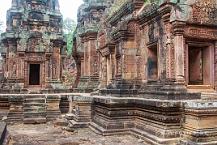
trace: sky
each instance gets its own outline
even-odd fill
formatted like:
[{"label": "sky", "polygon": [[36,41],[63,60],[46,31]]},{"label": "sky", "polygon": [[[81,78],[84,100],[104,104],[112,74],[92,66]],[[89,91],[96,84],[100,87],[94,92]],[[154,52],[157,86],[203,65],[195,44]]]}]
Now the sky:
[{"label": "sky", "polygon": [[[79,6],[83,3],[83,0],[59,0],[61,12],[62,13],[64,18],[68,18],[67,17],[74,19],[76,22],[77,18],[77,10]],[[13,0],[0,0],[0,21],[3,21],[5,25],[6,17],[6,12],[11,6],[11,1]]]}]

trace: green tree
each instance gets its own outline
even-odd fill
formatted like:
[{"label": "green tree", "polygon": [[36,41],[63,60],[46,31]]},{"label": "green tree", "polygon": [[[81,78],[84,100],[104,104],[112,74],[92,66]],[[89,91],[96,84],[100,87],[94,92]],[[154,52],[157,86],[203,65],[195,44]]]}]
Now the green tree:
[{"label": "green tree", "polygon": [[1,33],[3,33],[3,23],[4,22],[0,21],[0,36],[1,38]]},{"label": "green tree", "polygon": [[64,34],[66,38],[67,44],[67,52],[69,56],[72,52],[73,46],[73,34],[75,30],[76,26],[76,23],[73,19],[67,18],[65,20],[64,18],[63,24],[63,28]]}]

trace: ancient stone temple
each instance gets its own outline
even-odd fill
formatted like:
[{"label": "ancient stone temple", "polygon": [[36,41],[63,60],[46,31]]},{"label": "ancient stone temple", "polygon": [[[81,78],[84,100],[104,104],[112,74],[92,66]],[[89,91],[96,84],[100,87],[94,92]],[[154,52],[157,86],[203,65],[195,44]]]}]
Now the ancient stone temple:
[{"label": "ancient stone temple", "polygon": [[60,12],[58,0],[12,0],[12,6],[7,12],[7,25],[6,32],[1,35],[1,52],[3,59],[3,72],[4,76],[0,86],[0,118],[7,117],[6,122],[12,123],[10,122],[16,123],[20,122],[25,123],[44,123],[56,119],[60,114],[60,101],[62,97],[61,94],[54,94],[50,95],[48,94],[59,92],[64,89],[64,93],[67,91],[62,83],[62,73],[63,65],[66,54],[65,45],[62,28],[63,24],[62,20],[62,16]]},{"label": "ancient stone temple", "polygon": [[62,20],[62,16],[59,9],[59,5],[58,0],[12,0],[12,7],[8,10],[7,15],[7,27],[6,31],[2,36],[2,42],[3,46],[2,55],[4,59],[3,65],[4,71],[4,76],[7,80],[4,86],[6,90],[11,88],[15,89],[32,88],[57,88],[61,85],[62,68],[63,62],[65,55],[65,42],[63,41]]},{"label": "ancient stone temple", "polygon": [[[74,97],[71,114],[68,115],[68,119],[72,128],[88,126],[93,130],[104,135],[110,135],[128,133],[143,138],[147,144],[163,144],[167,145],[178,144],[217,144],[216,123],[217,118],[216,93],[216,77],[216,49],[217,35],[216,37],[217,4],[216,0],[151,0],[153,1],[136,0],[90,1],[84,1],[84,5],[79,9],[77,34],[75,35],[74,42],[75,49],[73,55],[77,60],[81,75],[79,84],[77,88],[84,86],[92,87],[91,90],[97,90],[89,97],[82,95]],[[98,79],[98,85],[92,85],[91,78],[93,76]],[[89,79],[82,81],[84,77]]]},{"label": "ancient stone temple", "polygon": [[73,56],[75,57],[78,62],[77,63],[78,69],[80,72],[79,80],[77,89],[76,90],[80,92],[91,92],[96,88],[98,88],[99,84],[99,68],[98,70],[100,63],[99,56],[96,50],[97,50],[97,40],[98,28],[100,24],[100,21],[102,18],[106,8],[110,5],[111,1],[112,0],[103,0],[99,1],[95,0],[90,0],[88,1],[84,1],[84,4],[81,5],[79,9],[78,14],[78,26],[76,36],[74,40],[76,43],[75,44]]},{"label": "ancient stone temple", "polygon": [[[57,90],[61,81],[64,56],[64,44],[61,27],[62,21],[57,0],[39,0],[13,0],[12,7],[8,12],[7,32],[2,35],[4,76],[5,86],[11,86],[11,90],[17,88],[30,88],[34,87],[45,88],[48,92],[32,93],[26,94],[22,93],[0,94],[0,118],[7,117],[6,122],[43,123],[60,118],[62,124],[67,124],[66,129],[71,131],[75,129],[87,127],[98,134],[105,135],[130,134],[142,139],[146,145],[217,145],[217,67],[216,63],[217,53],[217,0],[88,0],[84,0],[78,11],[78,24],[73,41],[73,56],[76,62],[78,76],[75,85],[74,92],[66,90],[62,93],[50,91]],[[61,118],[61,112],[66,114]]]}]

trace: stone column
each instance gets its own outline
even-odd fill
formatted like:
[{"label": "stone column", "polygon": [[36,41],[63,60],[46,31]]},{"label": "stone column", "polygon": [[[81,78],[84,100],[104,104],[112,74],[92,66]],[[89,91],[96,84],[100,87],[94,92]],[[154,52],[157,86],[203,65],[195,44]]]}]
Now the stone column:
[{"label": "stone column", "polygon": [[184,37],[183,35],[184,31],[184,27],[185,23],[177,21],[175,21],[171,24],[173,25],[174,35],[174,43],[175,59],[175,78],[178,83],[183,83],[185,82],[185,78],[184,75],[185,77],[184,66]]},{"label": "stone column", "polygon": [[84,57],[81,57],[81,77],[84,76],[84,67],[85,69],[84,62]]},{"label": "stone column", "polygon": [[[88,72],[87,66],[88,62],[87,49],[87,44],[85,43],[87,43],[85,40],[84,45],[84,67],[83,72],[84,76],[87,76],[87,70]],[[84,40],[83,39],[83,41],[84,41]]]},{"label": "stone column", "polygon": [[214,86],[216,91],[217,89],[217,40],[215,43],[214,54],[215,52],[214,56],[215,54],[214,59],[214,75],[215,73],[214,78]]},{"label": "stone column", "polygon": [[107,64],[107,60],[105,56],[101,58],[103,59],[100,61],[102,61],[101,64],[102,65],[101,68],[102,69],[101,72],[102,73],[101,76],[101,87],[104,88],[107,84],[107,74],[108,76],[107,71],[107,66],[108,68]]},{"label": "stone column", "polygon": [[107,58],[107,85],[111,82],[112,76],[112,61],[111,60],[112,58],[111,53]]},{"label": "stone column", "polygon": [[164,68],[166,73],[165,76],[166,74],[166,79],[169,80],[173,80],[174,78],[174,49],[172,45],[171,30],[172,24],[171,26],[170,19],[170,14],[168,13],[162,16],[164,28],[164,37],[165,56],[164,54],[165,60],[165,66]]}]

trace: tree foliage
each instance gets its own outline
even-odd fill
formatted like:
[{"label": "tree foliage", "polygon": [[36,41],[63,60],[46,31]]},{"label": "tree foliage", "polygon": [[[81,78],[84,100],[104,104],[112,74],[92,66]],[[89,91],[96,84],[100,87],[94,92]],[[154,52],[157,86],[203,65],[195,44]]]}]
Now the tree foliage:
[{"label": "tree foliage", "polygon": [[66,38],[67,44],[67,53],[70,55],[72,53],[73,45],[73,34],[75,30],[76,26],[76,23],[73,19],[67,18],[65,20],[64,18],[63,24],[63,28],[64,34]]},{"label": "tree foliage", "polygon": [[3,31],[3,23],[4,22],[0,21],[0,36]]}]

